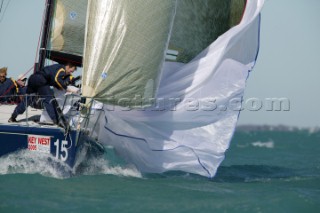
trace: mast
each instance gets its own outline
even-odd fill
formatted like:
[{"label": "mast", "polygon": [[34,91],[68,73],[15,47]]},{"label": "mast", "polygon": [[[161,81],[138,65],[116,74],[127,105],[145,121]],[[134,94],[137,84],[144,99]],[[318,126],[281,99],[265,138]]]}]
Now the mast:
[{"label": "mast", "polygon": [[40,71],[44,66],[46,55],[46,51],[49,40],[49,38],[51,30],[52,18],[54,10],[54,0],[47,0],[46,7],[45,18],[44,25],[42,33],[41,44],[39,54],[38,64],[37,62],[34,67],[34,72]]}]

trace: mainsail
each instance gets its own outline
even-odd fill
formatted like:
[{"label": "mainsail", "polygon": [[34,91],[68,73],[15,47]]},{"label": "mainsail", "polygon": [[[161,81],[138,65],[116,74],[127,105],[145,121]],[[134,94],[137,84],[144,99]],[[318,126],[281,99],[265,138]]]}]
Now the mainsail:
[{"label": "mainsail", "polygon": [[64,63],[68,61],[71,61],[80,66],[82,65],[82,59],[84,47],[85,25],[86,20],[87,4],[87,0],[56,0],[51,2],[53,10],[49,12],[52,13],[52,17],[49,23],[50,32],[49,33],[48,43],[46,47],[46,58],[50,59],[57,62]]},{"label": "mainsail", "polygon": [[89,0],[85,40],[85,50],[83,80],[83,94],[104,103],[105,115],[100,122],[99,141],[114,147],[121,156],[144,172],[161,172],[177,170],[213,177],[223,159],[233,134],[238,117],[247,77],[254,65],[258,54],[259,42],[260,13],[264,0],[154,0]]}]

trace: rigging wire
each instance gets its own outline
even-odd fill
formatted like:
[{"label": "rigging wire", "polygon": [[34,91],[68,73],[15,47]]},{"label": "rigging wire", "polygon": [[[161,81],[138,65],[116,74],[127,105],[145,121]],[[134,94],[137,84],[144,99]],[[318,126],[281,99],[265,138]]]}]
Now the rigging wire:
[{"label": "rigging wire", "polygon": [[39,56],[39,52],[40,46],[41,38],[43,31],[45,19],[46,11],[46,7],[48,3],[48,0],[46,0],[45,6],[43,12],[41,26],[39,35],[37,48],[36,50],[35,59],[34,63],[36,63]]},{"label": "rigging wire", "polygon": [[[4,9],[2,16],[1,15],[0,17],[0,23],[1,23],[5,15],[5,13],[8,7],[10,2],[12,1],[10,0],[8,0],[8,1]],[[3,4],[4,0],[2,0],[1,7],[0,11],[1,12]],[[2,14],[0,13],[0,15]]]},{"label": "rigging wire", "polygon": [[0,8],[0,15],[1,13],[1,12],[3,5],[4,0],[2,0]]}]

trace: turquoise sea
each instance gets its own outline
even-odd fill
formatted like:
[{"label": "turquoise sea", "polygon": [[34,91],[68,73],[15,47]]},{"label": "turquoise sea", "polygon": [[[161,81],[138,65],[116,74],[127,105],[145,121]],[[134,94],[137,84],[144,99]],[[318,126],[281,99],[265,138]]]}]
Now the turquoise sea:
[{"label": "turquoise sea", "polygon": [[165,174],[141,174],[133,168],[126,166],[116,158],[111,150],[102,158],[91,160],[73,175],[46,160],[30,158],[27,153],[14,154],[0,159],[0,212],[98,212],[238,212],[309,212],[320,213],[320,131],[269,127],[270,128],[239,128],[236,132],[226,156],[215,177],[211,179],[195,175],[178,172],[172,172]]}]

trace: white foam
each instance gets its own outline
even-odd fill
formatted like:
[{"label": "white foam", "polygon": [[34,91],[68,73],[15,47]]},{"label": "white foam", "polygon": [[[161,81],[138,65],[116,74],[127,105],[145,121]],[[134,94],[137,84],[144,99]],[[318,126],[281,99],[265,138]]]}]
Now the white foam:
[{"label": "white foam", "polygon": [[310,127],[312,128],[308,128],[309,134],[314,134],[320,132],[320,127]]},{"label": "white foam", "polygon": [[73,174],[71,168],[67,165],[56,159],[52,156],[46,154],[33,152],[28,150],[23,150],[0,158],[0,175],[9,174],[40,174],[44,176],[52,177],[60,179],[69,177]]},{"label": "white foam", "polygon": [[274,142],[272,141],[264,142],[259,141],[251,143],[253,145],[251,146],[265,148],[273,149],[274,147]]},{"label": "white foam", "polygon": [[[111,166],[106,158],[105,160],[103,155],[99,157],[92,157],[89,159],[87,159],[86,154],[86,148],[82,152],[78,153],[77,161],[73,169],[67,165],[51,156],[51,155],[24,150],[17,152],[11,154],[0,158],[0,175],[11,174],[40,174],[44,176],[56,178],[61,179],[69,178],[76,175],[94,175],[109,174],[119,176],[142,178],[142,174],[133,166],[119,166],[121,165]],[[81,169],[77,170],[79,166]]]},{"label": "white foam", "polygon": [[[74,169],[73,170],[73,174],[80,175],[94,175],[109,174],[119,176],[132,177],[141,178],[142,174],[133,166],[111,166],[109,162],[104,155],[103,155],[96,157],[92,157],[88,158],[87,156],[88,148],[90,147],[83,147],[81,151],[77,155],[77,160],[75,163]],[[110,146],[110,152],[112,148]]]},{"label": "white foam", "polygon": [[110,166],[109,162],[105,158],[101,157],[97,158],[94,158],[90,159],[86,162],[86,166],[85,170],[83,170],[82,174],[85,175],[92,175],[105,174],[109,174],[119,176],[131,177],[142,178],[142,174],[133,166]]}]

